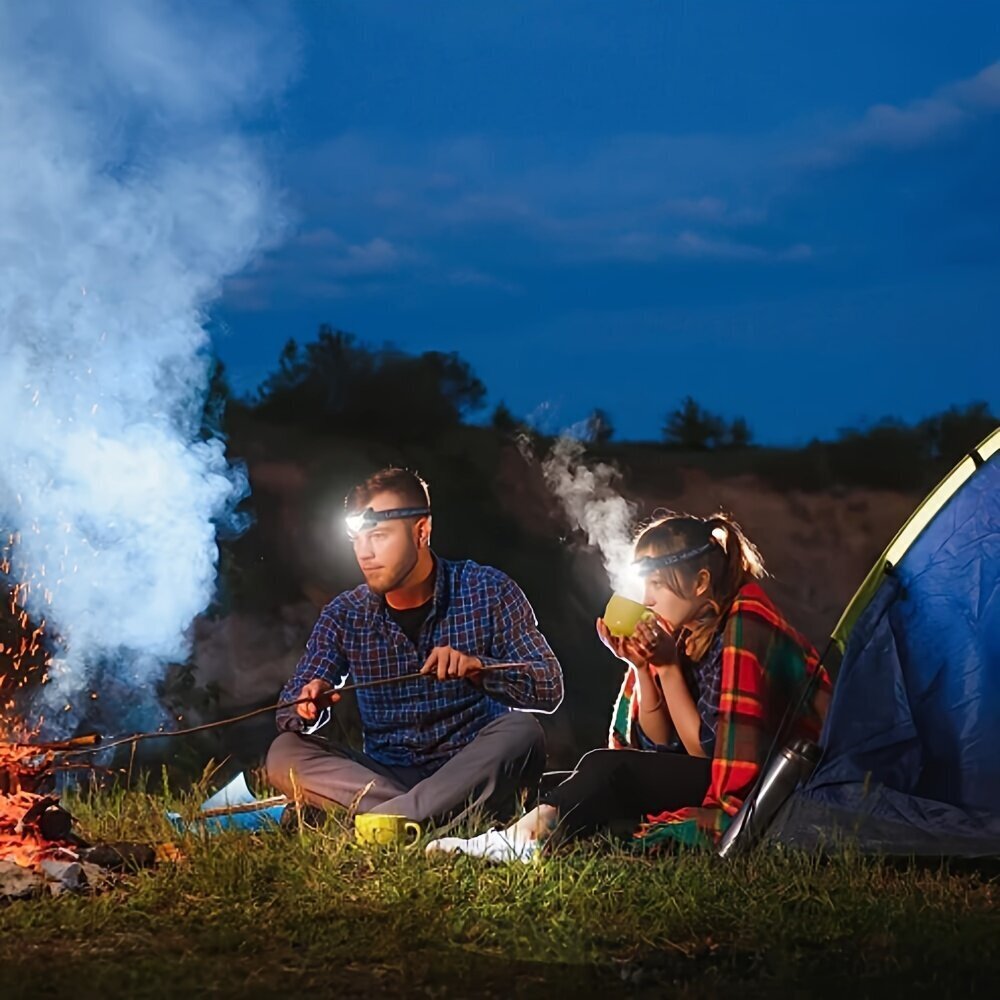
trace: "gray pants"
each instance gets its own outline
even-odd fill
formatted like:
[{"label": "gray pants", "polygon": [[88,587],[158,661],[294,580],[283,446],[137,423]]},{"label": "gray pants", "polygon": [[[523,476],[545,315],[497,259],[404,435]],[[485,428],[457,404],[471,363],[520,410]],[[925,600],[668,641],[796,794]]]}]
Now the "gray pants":
[{"label": "gray pants", "polygon": [[544,730],[533,715],[512,710],[488,723],[471,742],[441,764],[407,767],[384,765],[358,751],[318,738],[285,731],[270,746],[266,764],[269,782],[289,796],[298,796],[325,810],[335,804],[347,807],[370,782],[375,782],[359,802],[358,811],[401,815],[418,822],[455,823],[477,808],[506,820],[514,814],[519,794],[524,789],[533,799],[545,760]]}]

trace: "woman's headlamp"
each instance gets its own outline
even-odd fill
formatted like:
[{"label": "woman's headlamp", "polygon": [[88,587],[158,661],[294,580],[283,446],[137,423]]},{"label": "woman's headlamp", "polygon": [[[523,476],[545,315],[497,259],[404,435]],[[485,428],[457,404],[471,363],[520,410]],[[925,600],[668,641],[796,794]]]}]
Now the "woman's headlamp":
[{"label": "woman's headlamp", "polygon": [[667,555],[641,558],[635,561],[633,565],[640,576],[645,577],[658,570],[669,567],[707,553],[717,544],[713,540],[700,546]]},{"label": "woman's headlamp", "polygon": [[345,521],[349,538],[354,538],[363,531],[368,530],[385,521],[402,519],[412,517],[430,516],[431,512],[430,507],[406,507],[375,511],[370,507],[359,513],[346,516]]}]

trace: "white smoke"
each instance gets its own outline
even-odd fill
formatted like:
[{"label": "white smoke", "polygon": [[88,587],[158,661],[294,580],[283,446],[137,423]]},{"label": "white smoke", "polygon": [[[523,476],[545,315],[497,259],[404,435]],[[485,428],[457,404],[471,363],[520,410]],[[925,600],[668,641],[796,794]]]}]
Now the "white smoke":
[{"label": "white smoke", "polygon": [[641,582],[633,568],[632,533],[637,507],[620,495],[615,486],[620,474],[614,467],[606,463],[586,464],[584,460],[585,449],[581,440],[570,432],[559,437],[542,464],[545,482],[559,500],[571,525],[585,534],[588,544],[599,549],[612,590],[639,601],[642,596]]},{"label": "white smoke", "polygon": [[187,656],[191,620],[208,605],[215,586],[217,555],[214,524],[246,490],[241,475],[228,466],[220,440],[200,440],[200,419],[208,381],[206,307],[220,292],[221,283],[276,237],[281,224],[260,151],[241,131],[241,123],[282,85],[292,65],[292,54],[279,50],[265,7],[89,0],[82,3],[0,1],[0,390],[0,526],[19,537],[13,549],[11,577],[31,583],[28,610],[60,634],[61,648],[46,690],[48,707],[71,705],[61,729],[72,727],[95,675],[116,664],[115,679],[134,694],[119,718],[155,704],[154,688],[164,663]]}]

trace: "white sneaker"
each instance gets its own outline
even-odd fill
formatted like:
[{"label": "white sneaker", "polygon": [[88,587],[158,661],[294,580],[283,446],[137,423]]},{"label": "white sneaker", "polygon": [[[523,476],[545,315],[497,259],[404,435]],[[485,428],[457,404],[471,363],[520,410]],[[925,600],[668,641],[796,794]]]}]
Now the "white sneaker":
[{"label": "white sneaker", "polygon": [[454,837],[442,838],[430,842],[425,849],[428,856],[434,853],[459,853],[481,858],[494,863],[507,863],[515,861],[530,862],[536,854],[540,845],[538,841],[515,838],[509,830],[491,830],[481,835],[467,839]]}]

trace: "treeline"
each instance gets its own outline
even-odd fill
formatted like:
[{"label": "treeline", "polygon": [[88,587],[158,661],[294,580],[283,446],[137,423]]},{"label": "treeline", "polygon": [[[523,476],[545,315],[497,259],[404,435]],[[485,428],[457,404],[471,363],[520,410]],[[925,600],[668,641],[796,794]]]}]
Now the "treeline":
[{"label": "treeline", "polygon": [[801,449],[791,450],[772,449],[761,455],[760,472],[778,485],[809,490],[829,489],[841,485],[862,485],[876,488],[914,490],[926,489],[997,427],[1000,422],[985,402],[977,402],[961,407],[954,407],[913,424],[887,417],[868,427],[842,429],[834,441],[813,440]]},{"label": "treeline", "polygon": [[[467,423],[485,407],[486,387],[459,354],[431,351],[413,355],[390,345],[374,347],[360,343],[354,335],[322,325],[315,340],[302,345],[290,339],[280,353],[277,368],[249,399],[232,400],[220,365],[215,374],[205,416],[215,429],[222,423],[224,407],[249,410],[270,422],[400,444],[431,441]],[[953,408],[910,425],[889,416],[869,426],[844,428],[833,440],[815,440],[797,449],[755,446],[751,426],[741,415],[729,420],[707,409],[688,395],[664,417],[659,443],[664,449],[691,454],[741,453],[740,465],[785,488],[813,490],[852,485],[904,489],[920,489],[978,443],[1000,423],[984,401]],[[593,447],[612,449],[615,431],[609,414],[596,408],[574,432]],[[504,437],[526,432],[537,438],[543,436],[500,402],[486,424]]]}]

